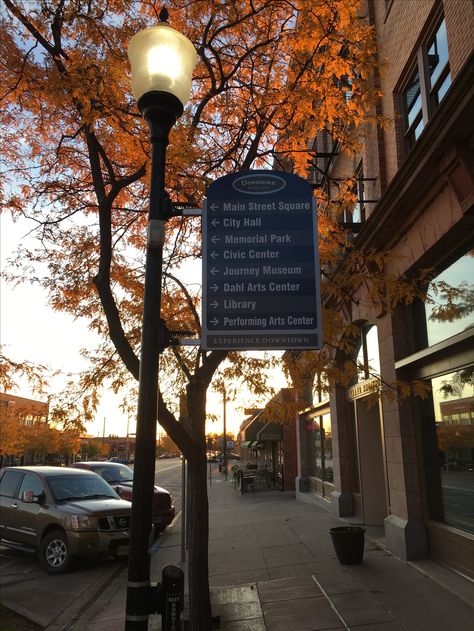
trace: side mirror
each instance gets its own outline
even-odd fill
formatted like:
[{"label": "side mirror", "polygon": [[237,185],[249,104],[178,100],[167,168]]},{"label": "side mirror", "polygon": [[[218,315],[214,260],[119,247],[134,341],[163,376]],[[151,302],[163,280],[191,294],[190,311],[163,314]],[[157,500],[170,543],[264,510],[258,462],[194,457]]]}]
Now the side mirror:
[{"label": "side mirror", "polygon": [[33,491],[27,490],[22,493],[22,501],[26,503],[40,503],[44,501],[45,495],[43,491],[40,495],[35,495]]},{"label": "side mirror", "polygon": [[26,503],[33,503],[36,501],[38,501],[33,492],[28,490],[27,491],[23,491],[22,497],[22,501]]}]

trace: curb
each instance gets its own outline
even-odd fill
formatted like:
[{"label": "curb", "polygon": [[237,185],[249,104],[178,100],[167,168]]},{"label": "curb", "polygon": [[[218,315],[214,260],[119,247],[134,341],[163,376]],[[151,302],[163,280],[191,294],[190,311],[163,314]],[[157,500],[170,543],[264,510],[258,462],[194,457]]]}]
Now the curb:
[{"label": "curb", "polygon": [[[64,631],[75,628],[77,623],[84,617],[89,621],[92,615],[96,614],[98,609],[103,607],[105,595],[109,593],[113,585],[123,582],[124,567],[113,568],[113,570],[107,577],[99,576],[93,585],[93,592],[91,596],[91,586],[88,586],[87,592],[84,592],[59,614],[57,618],[46,627],[44,631]],[[83,616],[84,612],[90,612],[89,615]],[[95,603],[101,603],[96,608]]]}]

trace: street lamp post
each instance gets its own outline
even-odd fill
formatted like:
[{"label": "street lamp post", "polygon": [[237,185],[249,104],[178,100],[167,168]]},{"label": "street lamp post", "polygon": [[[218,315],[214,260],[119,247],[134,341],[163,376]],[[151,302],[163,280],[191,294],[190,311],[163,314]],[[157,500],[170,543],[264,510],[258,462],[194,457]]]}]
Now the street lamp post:
[{"label": "street lamp post", "polygon": [[163,9],[158,25],[137,33],[129,42],[128,53],[131,65],[132,91],[142,115],[149,125],[151,146],[151,171],[149,216],[146,257],[143,314],[134,473],[134,495],[130,541],[126,609],[126,631],[143,631],[147,629],[149,614],[154,610],[151,605],[152,591],[150,584],[150,541],[155,464],[159,355],[163,333],[161,319],[161,297],[162,257],[165,234],[165,222],[172,214],[170,201],[165,190],[165,161],[169,132],[182,113],[190,94],[192,73],[198,56],[189,39],[167,25],[167,11]]}]

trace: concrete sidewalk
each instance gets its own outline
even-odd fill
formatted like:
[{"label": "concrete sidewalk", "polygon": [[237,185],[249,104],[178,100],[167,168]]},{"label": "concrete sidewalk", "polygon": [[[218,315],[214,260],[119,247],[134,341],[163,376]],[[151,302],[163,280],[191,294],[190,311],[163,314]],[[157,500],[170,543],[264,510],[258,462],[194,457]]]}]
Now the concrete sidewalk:
[{"label": "concrete sidewalk", "polygon": [[[386,552],[383,547],[366,536],[364,561],[361,565],[341,566],[337,560],[328,531],[330,527],[345,524],[328,513],[327,507],[295,502],[294,494],[275,491],[258,492],[241,495],[215,471],[209,491],[210,517],[209,565],[213,615],[220,615],[222,631],[292,631],[347,630],[396,631],[471,631],[474,627],[474,584],[428,561],[419,564],[405,563]],[[99,599],[65,627],[59,619],[48,631],[68,628],[77,631],[116,631],[123,629],[125,616],[126,574],[126,569],[110,584]],[[175,526],[158,541],[159,548],[152,558],[152,582],[161,580],[161,568],[169,564],[180,566],[186,573],[186,565],[180,562],[181,523],[179,519]],[[150,616],[149,630],[161,629],[159,616]]]}]

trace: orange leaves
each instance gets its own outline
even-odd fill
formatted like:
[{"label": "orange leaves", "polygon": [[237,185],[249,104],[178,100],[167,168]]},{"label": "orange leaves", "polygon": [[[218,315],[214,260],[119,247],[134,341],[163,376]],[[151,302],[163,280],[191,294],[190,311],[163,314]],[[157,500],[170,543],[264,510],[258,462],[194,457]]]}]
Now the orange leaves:
[{"label": "orange leaves", "polygon": [[40,365],[35,365],[28,361],[17,362],[11,359],[5,354],[2,346],[0,346],[0,391],[7,392],[15,390],[18,386],[19,380],[25,380],[29,385],[33,392],[41,394],[48,385],[46,371],[45,367]]},{"label": "orange leaves", "polygon": [[458,286],[452,286],[443,280],[430,284],[428,301],[432,304],[431,313],[429,317],[431,321],[446,322],[452,322],[465,317],[474,312],[474,285],[466,281],[461,282]]},{"label": "orange leaves", "polygon": [[[25,13],[19,21],[20,4],[6,22],[3,47],[5,78],[4,111],[10,180],[5,182],[5,198],[12,212],[33,217],[40,249],[21,254],[19,276],[38,281],[48,291],[52,307],[88,320],[104,341],[99,350],[88,354],[95,377],[80,384],[96,393],[101,379],[110,379],[114,390],[126,381],[127,374],[115,351],[137,354],[142,307],[143,269],[148,204],[150,147],[147,129],[131,97],[126,45],[136,31],[156,23],[157,5],[112,0],[93,3],[66,2],[59,5],[22,3]],[[186,34],[195,44],[199,57],[190,105],[172,132],[167,156],[166,183],[172,201],[199,206],[209,185],[215,178],[241,169],[272,168],[282,162],[305,176],[312,142],[317,131],[328,128],[344,148],[355,146],[351,128],[364,121],[374,93],[364,89],[375,60],[370,28],[359,16],[359,3],[352,0],[245,0],[218,3],[210,0],[169,1],[170,25]],[[163,295],[163,315],[171,326],[199,330],[199,292],[192,288],[187,292],[173,281],[177,267],[186,259],[200,256],[200,230],[197,222],[174,220],[168,222],[165,255],[166,280]],[[329,202],[320,218],[321,262],[336,267],[341,250],[347,248],[346,236],[332,219]],[[328,295],[343,303],[365,275],[361,268],[352,284],[336,274],[323,282]],[[181,366],[191,374],[204,359],[193,351],[184,357]],[[355,202],[350,185],[338,201],[341,208]],[[110,330],[117,332],[127,352],[110,341]],[[95,408],[95,395],[86,400],[85,415]],[[245,372],[249,379],[260,367],[253,363]],[[163,365],[175,369],[169,351]],[[331,340],[338,338],[328,325]],[[99,301],[96,287],[104,288]],[[259,379],[254,388],[262,390]]]}]

